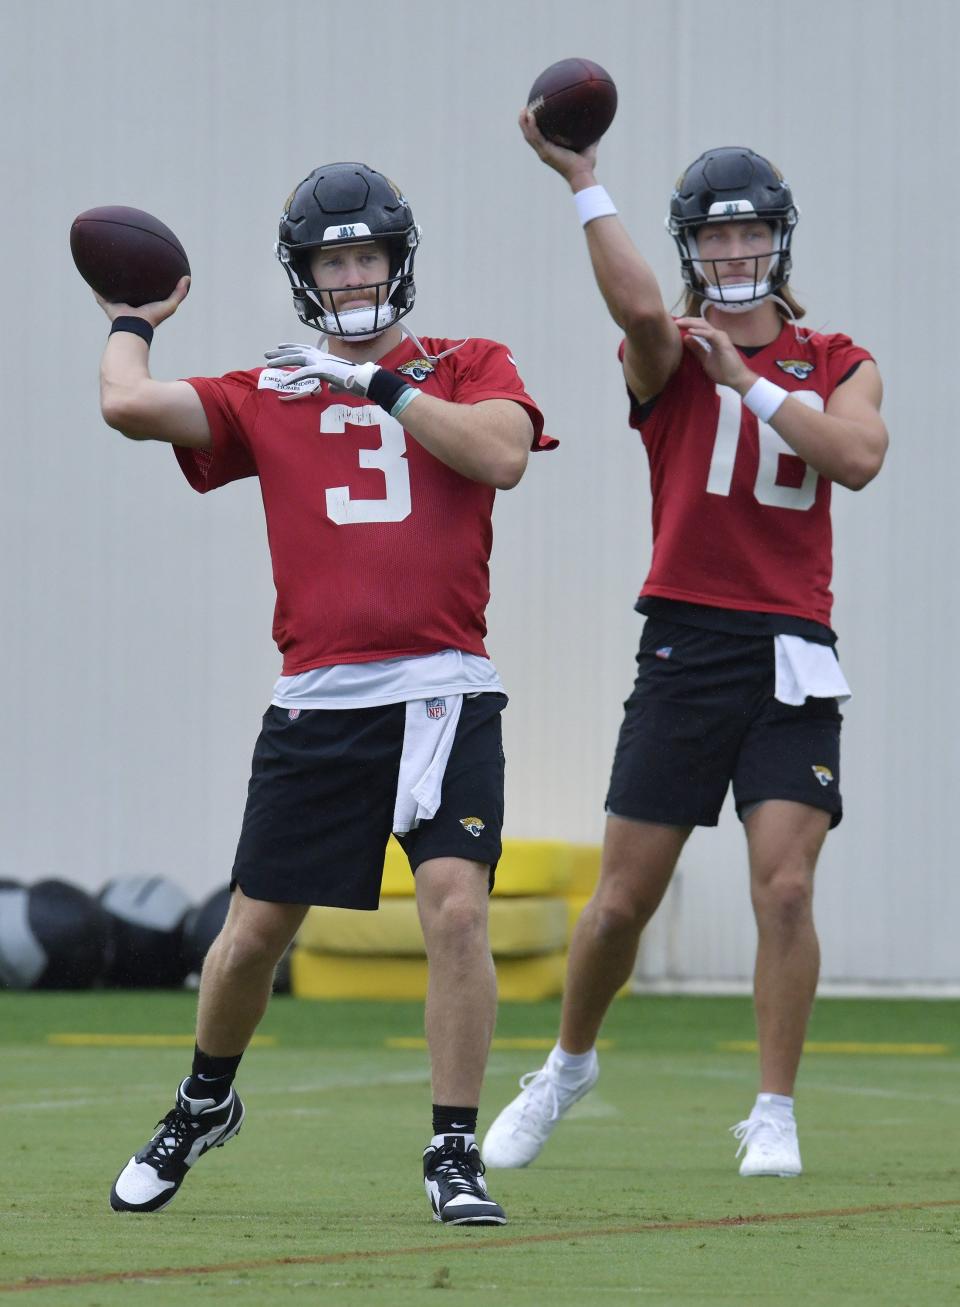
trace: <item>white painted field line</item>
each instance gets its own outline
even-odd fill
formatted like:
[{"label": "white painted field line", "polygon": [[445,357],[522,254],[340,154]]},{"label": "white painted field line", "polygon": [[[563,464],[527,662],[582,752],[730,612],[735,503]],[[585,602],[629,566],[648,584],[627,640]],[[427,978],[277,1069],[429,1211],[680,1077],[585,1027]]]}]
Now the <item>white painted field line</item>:
[{"label": "white painted field line", "polygon": [[0,1113],[45,1110],[66,1110],[103,1104],[106,1097],[102,1095],[95,1098],[85,1098],[24,1102],[18,1103],[0,1104]]},{"label": "white painted field line", "polygon": [[[858,1086],[841,1084],[803,1076],[801,1088],[805,1092],[813,1090],[857,1097],[869,1097],[906,1102],[925,1102],[942,1104],[954,1108],[960,1108],[960,1095],[944,1095],[920,1093],[862,1085]],[[673,1066],[663,1070],[665,1075],[676,1077],[733,1081],[755,1080],[755,1070],[741,1072],[718,1068],[698,1069]]]},{"label": "white painted field line", "polygon": [[[429,1068],[412,1071],[399,1071],[381,1075],[362,1072],[326,1076],[307,1083],[270,1085],[248,1081],[248,1092],[242,1096],[255,1099],[258,1094],[281,1095],[305,1095],[350,1089],[375,1088],[397,1085],[430,1083]],[[61,1110],[104,1105],[108,1098],[104,1093],[93,1097],[82,1096],[0,1103],[0,1114],[5,1113],[44,1110]],[[126,1088],[125,1095],[128,1099],[136,1092],[142,1097],[155,1096],[164,1086],[153,1083]],[[50,1088],[42,1087],[35,1091],[39,1094],[53,1092]],[[264,1109],[258,1108],[258,1114],[262,1114]]]}]

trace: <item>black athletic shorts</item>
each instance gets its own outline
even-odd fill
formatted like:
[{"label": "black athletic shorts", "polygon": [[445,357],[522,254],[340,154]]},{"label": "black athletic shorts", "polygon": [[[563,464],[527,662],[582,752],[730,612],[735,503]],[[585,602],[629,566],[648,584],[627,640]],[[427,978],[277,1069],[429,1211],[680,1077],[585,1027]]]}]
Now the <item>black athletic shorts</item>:
[{"label": "black athletic shorts", "polygon": [[789,706],[774,699],[774,638],[735,635],[648,617],[641,637],[634,690],[626,703],[606,803],[609,814],[675,826],[716,825],[728,787],[732,783],[738,816],[758,802],[771,799],[791,800],[828,811],[833,827],[842,819],[842,803],[839,788],[839,747],[841,718],[836,699],[809,699],[801,706]]},{"label": "black athletic shorts", "polygon": [[[268,708],[254,753],[246,807],[232,877],[246,895],[261,900],[373,910],[378,906],[386,846],[391,834],[406,713],[405,702],[382,707],[338,710],[288,710],[274,706]],[[399,839],[414,872],[421,862],[438,857],[456,857],[490,865],[490,889],[500,855],[504,800],[504,763],[500,714],[508,699],[500,693],[486,693],[464,698],[451,753],[443,778],[440,807],[434,817]]]}]

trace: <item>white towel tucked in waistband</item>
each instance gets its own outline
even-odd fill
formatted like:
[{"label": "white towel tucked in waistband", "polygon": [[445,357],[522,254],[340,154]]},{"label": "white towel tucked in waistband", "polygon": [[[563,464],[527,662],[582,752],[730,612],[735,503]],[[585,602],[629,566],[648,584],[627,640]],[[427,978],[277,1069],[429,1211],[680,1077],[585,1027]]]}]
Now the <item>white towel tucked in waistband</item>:
[{"label": "white towel tucked in waistband", "polygon": [[404,736],[392,830],[399,835],[416,828],[421,820],[429,820],[434,816],[440,804],[442,781],[452,748],[463,701],[462,693],[438,698],[412,700],[407,702]]},{"label": "white towel tucked in waistband", "polygon": [[851,691],[832,646],[815,643],[793,635],[778,635],[774,637],[775,651],[775,699],[788,705],[801,706],[807,698],[835,698],[842,703],[851,698]]}]

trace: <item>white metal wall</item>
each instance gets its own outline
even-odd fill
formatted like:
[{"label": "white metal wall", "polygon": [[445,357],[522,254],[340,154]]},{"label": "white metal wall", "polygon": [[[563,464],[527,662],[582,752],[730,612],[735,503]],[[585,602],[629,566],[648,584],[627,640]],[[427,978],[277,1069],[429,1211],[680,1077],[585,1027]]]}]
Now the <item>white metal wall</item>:
[{"label": "white metal wall", "polygon": [[[847,713],[844,783],[848,815],[823,857],[818,907],[828,981],[958,984],[955,800],[958,786],[957,620],[952,591],[957,562],[953,216],[959,211],[956,62],[960,12],[950,0],[811,0],[803,7],[679,0],[505,0],[268,6],[248,0],[4,0],[0,7],[0,269],[4,429],[0,486],[0,593],[5,621],[0,876],[64,876],[94,888],[111,876],[146,870],[173,876],[198,897],[227,876],[239,823],[251,748],[279,661],[269,639],[272,589],[257,489],[250,482],[202,499],[186,488],[167,449],[130,445],[99,422],[95,373],[106,324],[71,265],[66,237],[74,214],[98,203],[127,203],[156,212],[178,232],[190,253],[195,285],[183,311],[157,334],[152,365],[161,378],[256,365],[263,349],[300,331],[271,248],[283,197],[319,161],[360,157],[398,178],[424,227],[414,327],[425,333],[490,335],[508,341],[562,451],[535,459],[524,483],[498,502],[491,649],[514,698],[507,717],[509,834],[600,840],[605,781],[640,624],[630,607],[649,558],[649,503],[640,441],[627,430],[614,327],[604,315],[565,188],[523,145],[514,118],[536,73],[555,59],[580,53],[608,66],[620,88],[620,112],[601,150],[601,175],[669,294],[680,280],[662,218],[675,175],[706,146],[745,142],[781,163],[802,206],[794,283],[814,326],[846,330],[874,351],[887,381],[886,413],[895,442],[881,479],[860,496],[836,492],[837,626],[855,698]],[[731,981],[750,974],[753,939],[739,829],[728,813],[719,831],[694,835],[676,887],[641,959],[648,976]]]}]

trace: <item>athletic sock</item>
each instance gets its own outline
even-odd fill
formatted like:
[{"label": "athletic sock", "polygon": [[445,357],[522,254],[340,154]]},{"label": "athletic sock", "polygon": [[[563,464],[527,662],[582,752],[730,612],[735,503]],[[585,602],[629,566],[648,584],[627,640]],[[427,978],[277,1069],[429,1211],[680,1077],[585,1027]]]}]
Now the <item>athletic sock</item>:
[{"label": "athletic sock", "polygon": [[768,1093],[758,1093],[754,1110],[758,1112],[771,1110],[790,1116],[794,1116],[794,1097]]},{"label": "athletic sock", "polygon": [[554,1047],[549,1056],[548,1061],[554,1070],[558,1072],[561,1078],[573,1081],[582,1080],[593,1061],[596,1051],[592,1049],[582,1054],[576,1054],[565,1051],[558,1042]]},{"label": "athletic sock", "polygon": [[452,1134],[468,1136],[472,1139],[476,1131],[478,1106],[467,1107],[432,1104],[432,1125],[434,1137]]},{"label": "athletic sock", "polygon": [[183,1091],[186,1096],[193,1099],[212,1099],[217,1103],[223,1102],[228,1096],[243,1054],[229,1057],[215,1057],[205,1053],[195,1044],[192,1071]]}]

